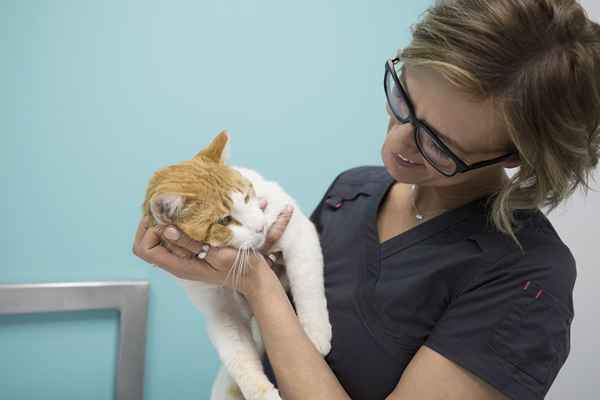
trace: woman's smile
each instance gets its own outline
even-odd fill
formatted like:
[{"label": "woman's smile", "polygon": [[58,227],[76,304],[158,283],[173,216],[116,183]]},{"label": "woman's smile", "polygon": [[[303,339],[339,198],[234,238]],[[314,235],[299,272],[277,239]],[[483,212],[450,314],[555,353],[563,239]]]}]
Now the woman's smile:
[{"label": "woman's smile", "polygon": [[407,158],[402,156],[400,153],[393,153],[394,157],[394,158],[400,165],[408,167],[414,167],[421,166],[424,164],[421,164],[414,162]]}]

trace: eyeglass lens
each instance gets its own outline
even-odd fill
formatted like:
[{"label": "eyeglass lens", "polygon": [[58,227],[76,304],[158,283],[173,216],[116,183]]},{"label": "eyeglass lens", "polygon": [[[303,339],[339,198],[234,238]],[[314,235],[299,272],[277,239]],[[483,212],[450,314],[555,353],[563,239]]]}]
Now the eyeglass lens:
[{"label": "eyeglass lens", "polygon": [[436,168],[443,173],[448,174],[453,174],[457,168],[457,166],[453,158],[448,155],[433,139],[432,134],[428,133],[429,131],[421,127],[418,127],[416,137],[418,146],[427,160]]},{"label": "eyeglass lens", "polygon": [[[417,145],[427,160],[437,169],[441,172],[447,174],[453,174],[457,167],[454,159],[447,154],[443,148],[439,146],[433,137],[433,133],[421,126],[419,126],[416,133]],[[403,123],[408,123],[410,114],[407,102],[401,89],[397,86],[396,81],[386,67],[384,86],[389,106],[397,119]],[[401,63],[395,65],[397,75],[400,76]]]},{"label": "eyeglass lens", "polygon": [[389,105],[392,110],[397,118],[404,123],[408,121],[409,115],[409,110],[407,104],[401,91],[398,87],[395,80],[392,75],[388,73],[387,68],[386,70],[385,87]]}]

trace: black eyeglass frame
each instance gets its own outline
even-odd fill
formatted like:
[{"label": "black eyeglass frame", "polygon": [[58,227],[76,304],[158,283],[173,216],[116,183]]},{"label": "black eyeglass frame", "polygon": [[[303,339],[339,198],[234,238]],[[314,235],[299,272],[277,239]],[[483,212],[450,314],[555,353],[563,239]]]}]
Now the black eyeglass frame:
[{"label": "black eyeglass frame", "polygon": [[[517,152],[515,151],[506,154],[492,159],[479,161],[470,165],[466,163],[455,154],[452,151],[438,136],[437,131],[416,117],[414,107],[412,101],[404,89],[395,70],[394,65],[399,62],[399,58],[389,58],[385,63],[384,86],[384,90],[389,108],[397,119],[402,123],[406,123],[410,122],[414,128],[414,139],[418,149],[425,159],[440,173],[448,177],[461,173],[487,166],[505,160]],[[449,174],[441,170],[435,165],[435,161],[430,160],[421,147],[417,138],[417,130],[422,128],[446,154],[454,160],[456,167],[453,173]],[[389,98],[386,78],[388,73],[392,76],[402,94],[409,110],[409,114],[408,118],[401,118],[393,108]]]}]

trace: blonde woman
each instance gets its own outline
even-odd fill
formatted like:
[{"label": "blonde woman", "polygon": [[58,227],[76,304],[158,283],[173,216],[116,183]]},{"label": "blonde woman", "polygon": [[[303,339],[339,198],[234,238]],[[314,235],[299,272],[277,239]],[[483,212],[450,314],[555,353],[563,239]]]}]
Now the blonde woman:
[{"label": "blonde woman", "polygon": [[[436,2],[413,28],[412,42],[384,63],[384,86],[389,123],[381,152],[383,166],[362,166],[339,173],[310,217],[319,230],[325,261],[325,287],[333,330],[332,349],[323,359],[303,332],[289,300],[266,259],[257,257],[245,294],[257,318],[266,350],[265,369],[286,400],[327,399],[401,400],[432,399],[543,399],[569,354],[576,264],[573,256],[539,208],[553,209],[580,187],[586,189],[600,152],[600,27],[589,20],[581,6],[574,0],[452,0]],[[196,260],[194,266],[156,246],[162,234],[141,224],[133,246],[138,256],[171,272],[202,280],[224,279],[235,252],[211,248],[204,261]],[[198,253],[203,245],[181,235],[171,241],[189,253]],[[271,228],[271,240],[275,240],[287,224],[285,215]],[[520,167],[510,178],[504,169]]]}]

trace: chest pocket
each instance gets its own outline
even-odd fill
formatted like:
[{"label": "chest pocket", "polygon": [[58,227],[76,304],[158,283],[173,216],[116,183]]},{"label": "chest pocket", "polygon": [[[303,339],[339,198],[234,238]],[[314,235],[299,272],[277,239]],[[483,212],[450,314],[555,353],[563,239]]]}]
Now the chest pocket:
[{"label": "chest pocket", "polygon": [[353,240],[360,237],[366,213],[368,202],[371,192],[364,184],[358,184],[338,183],[335,187],[330,190],[325,197],[323,207],[321,213],[321,224],[322,230],[320,235],[323,248],[336,248],[342,251],[344,246],[352,245]]},{"label": "chest pocket", "polygon": [[365,184],[340,183],[330,190],[326,197],[326,204],[332,208],[335,209],[341,208],[344,202],[355,200],[358,196],[363,195],[370,196],[370,191],[365,186]]},{"label": "chest pocket", "polygon": [[570,327],[573,316],[569,310],[549,293],[545,291],[533,281],[526,281],[517,291],[515,300],[508,313],[494,330],[491,338],[490,345],[495,352],[509,362],[517,367],[521,372],[534,379],[537,382],[525,381],[535,390],[540,390],[553,381],[558,371],[565,362],[570,350]]}]

